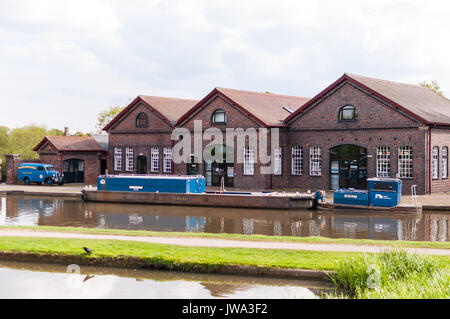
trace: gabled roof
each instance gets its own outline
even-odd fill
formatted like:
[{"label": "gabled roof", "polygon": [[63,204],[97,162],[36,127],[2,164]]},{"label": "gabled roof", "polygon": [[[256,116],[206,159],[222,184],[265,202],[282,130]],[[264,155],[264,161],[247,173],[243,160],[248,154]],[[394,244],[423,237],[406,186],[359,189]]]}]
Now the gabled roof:
[{"label": "gabled roof", "polygon": [[198,100],[184,99],[164,97],[152,96],[144,95],[140,95],[137,97],[108,124],[102,129],[106,131],[116,123],[127,114],[129,110],[133,108],[138,102],[142,102],[146,106],[152,110],[163,120],[172,126],[178,119],[198,102]]},{"label": "gabled roof", "polygon": [[430,89],[416,85],[407,84],[378,79],[346,73],[344,75],[313,98],[301,108],[286,118],[285,123],[289,122],[298,115],[312,105],[330,91],[344,81],[348,81],[368,91],[374,95],[411,116],[424,124],[450,125],[450,100],[436,93]]},{"label": "gabled roof", "polygon": [[38,151],[47,141],[56,151],[77,151],[84,152],[88,151],[93,152],[102,152],[106,151],[95,139],[94,137],[90,136],[46,136],[38,145],[34,147],[33,151]]},{"label": "gabled roof", "polygon": [[192,114],[203,106],[214,94],[218,94],[225,98],[230,103],[238,107],[258,122],[265,126],[284,126],[283,121],[290,113],[286,108],[295,111],[307,102],[309,98],[285,95],[241,90],[217,87],[178,120],[177,125],[181,124]]}]

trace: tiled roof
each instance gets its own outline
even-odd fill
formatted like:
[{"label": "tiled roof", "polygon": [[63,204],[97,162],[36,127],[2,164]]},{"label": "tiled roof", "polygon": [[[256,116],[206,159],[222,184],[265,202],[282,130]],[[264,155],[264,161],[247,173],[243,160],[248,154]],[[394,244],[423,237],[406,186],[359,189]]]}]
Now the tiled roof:
[{"label": "tiled roof", "polygon": [[198,100],[183,99],[175,98],[162,97],[143,95],[138,96],[147,103],[154,108],[171,122],[175,122],[185,113],[196,104]]},{"label": "tiled roof", "polygon": [[430,89],[416,85],[406,84],[371,78],[363,76],[346,73],[347,76],[353,79],[401,106],[426,121],[433,123],[446,123],[450,124],[450,100],[436,93]]},{"label": "tiled roof", "polygon": [[32,150],[38,151],[41,146],[47,141],[58,151],[91,151],[95,152],[102,151],[106,150],[91,136],[85,136],[81,137],[77,136],[47,136]]},{"label": "tiled roof", "polygon": [[278,126],[283,125],[282,121],[292,113],[287,110],[288,108],[294,112],[308,101],[310,98],[277,94],[269,93],[247,91],[218,87],[216,89],[242,107],[269,126]]},{"label": "tiled roof", "polygon": [[348,81],[367,89],[369,93],[382,99],[425,124],[450,125],[450,100],[436,93],[430,89],[422,87],[418,85],[407,84],[378,79],[347,73],[346,73],[314,97],[299,109],[284,120],[286,124],[295,118],[305,110],[309,108],[322,98],[333,89],[345,81]]}]

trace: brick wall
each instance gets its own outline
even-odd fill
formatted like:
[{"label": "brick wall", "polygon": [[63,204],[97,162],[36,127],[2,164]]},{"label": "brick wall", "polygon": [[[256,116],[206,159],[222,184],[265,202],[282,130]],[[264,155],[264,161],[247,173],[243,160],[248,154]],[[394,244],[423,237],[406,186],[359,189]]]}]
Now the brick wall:
[{"label": "brick wall", "polygon": [[41,163],[41,159],[20,159],[20,155],[11,154],[7,154],[6,157],[6,184],[13,184],[22,183],[22,181],[18,181],[17,178],[17,174],[18,166],[23,163]]},{"label": "brick wall", "polygon": [[439,192],[446,192],[450,191],[450,181],[448,177],[449,169],[448,167],[449,161],[447,158],[447,178],[443,179],[442,174],[443,167],[442,158],[442,153],[443,147],[450,148],[450,130],[436,129],[431,129],[431,149],[436,146],[439,148],[438,171],[438,178],[436,179],[432,178],[431,187],[432,193]]}]

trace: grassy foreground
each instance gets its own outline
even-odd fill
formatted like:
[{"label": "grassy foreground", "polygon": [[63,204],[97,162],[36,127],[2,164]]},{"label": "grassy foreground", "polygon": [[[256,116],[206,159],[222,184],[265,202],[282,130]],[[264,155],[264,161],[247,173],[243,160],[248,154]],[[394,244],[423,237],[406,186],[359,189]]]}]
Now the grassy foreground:
[{"label": "grassy foreground", "polygon": [[373,299],[450,299],[450,267],[438,263],[431,257],[412,254],[406,252],[400,249],[395,249],[381,254],[373,255],[363,254],[340,262],[335,273],[331,275],[331,279],[338,289],[337,294],[333,297],[342,298]]},{"label": "grassy foreground", "polygon": [[[0,252],[16,252],[40,255],[49,254],[97,259],[101,259],[105,257],[124,259],[142,259],[149,265],[165,269],[189,270],[194,269],[205,271],[215,271],[224,266],[236,265],[241,266],[252,266],[268,268],[288,268],[318,270],[335,270],[339,262],[359,254],[360,253],[346,253],[260,249],[233,248],[191,247],[115,240],[69,239],[18,237],[0,237]],[[95,251],[89,255],[84,255],[83,245]]]},{"label": "grassy foreground", "polygon": [[[0,237],[0,252],[18,252],[39,255],[52,254],[57,255],[99,259],[106,257],[124,259],[142,259],[149,265],[157,266],[159,268],[185,270],[195,269],[205,271],[215,271],[224,266],[236,265],[243,266],[252,266],[268,268],[288,268],[314,270],[338,270],[342,268],[341,264],[353,258],[362,258],[363,253],[345,252],[325,252],[290,250],[239,248],[193,247],[127,241],[96,239],[36,238],[28,237]],[[450,256],[434,256],[429,258],[441,267],[450,268]],[[95,252],[85,256],[82,246],[92,248]]]},{"label": "grassy foreground", "polygon": [[341,238],[337,239],[322,237],[305,237],[283,236],[253,235],[204,233],[184,232],[168,232],[137,230],[105,229],[76,227],[43,226],[0,226],[0,229],[4,228],[25,229],[39,231],[67,232],[76,233],[103,234],[114,235],[137,236],[160,237],[191,238],[212,238],[232,240],[265,241],[290,242],[307,243],[342,244],[401,247],[420,248],[450,249],[450,242],[409,241],[397,241],[381,240],[359,239]]}]

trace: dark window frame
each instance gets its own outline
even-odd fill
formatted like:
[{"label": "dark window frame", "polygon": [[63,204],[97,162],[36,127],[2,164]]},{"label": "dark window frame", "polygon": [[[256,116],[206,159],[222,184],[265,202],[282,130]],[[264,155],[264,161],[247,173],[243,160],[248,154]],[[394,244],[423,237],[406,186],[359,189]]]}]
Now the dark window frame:
[{"label": "dark window frame", "polygon": [[[214,124],[226,124],[227,122],[227,115],[225,111],[226,110],[221,109],[217,109],[212,113],[211,118],[211,123]],[[221,122],[216,121],[215,118],[216,114],[220,112],[224,114],[224,121],[219,121]]]},{"label": "dark window frame", "polygon": [[[148,115],[144,112],[140,112],[142,113],[139,113],[136,117],[135,123],[136,127],[148,127],[149,120]],[[139,120],[140,120],[143,115],[145,118],[145,124],[139,124]]]},{"label": "dark window frame", "polygon": [[[351,122],[358,121],[359,115],[359,113],[356,107],[350,104],[345,104],[347,105],[342,106],[339,111],[338,114],[338,121],[341,122]],[[348,108],[346,109],[352,108],[353,113],[352,114],[352,118],[343,118],[343,112],[346,108]]]}]

